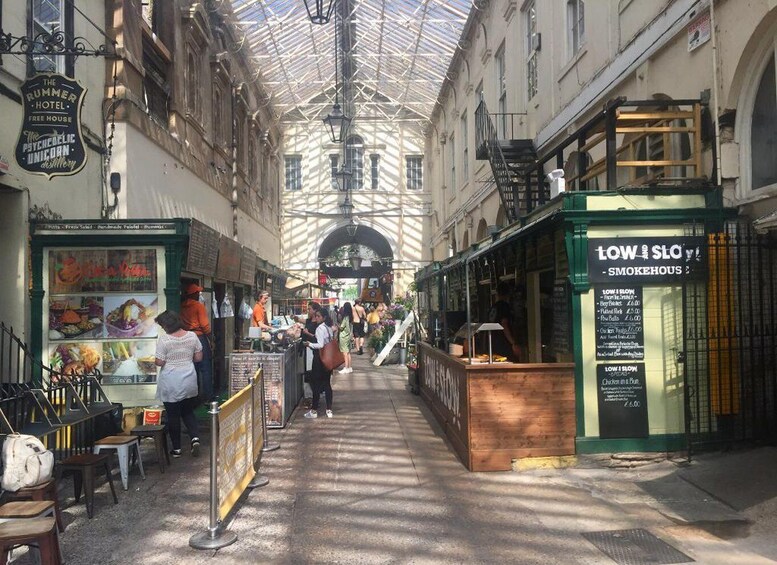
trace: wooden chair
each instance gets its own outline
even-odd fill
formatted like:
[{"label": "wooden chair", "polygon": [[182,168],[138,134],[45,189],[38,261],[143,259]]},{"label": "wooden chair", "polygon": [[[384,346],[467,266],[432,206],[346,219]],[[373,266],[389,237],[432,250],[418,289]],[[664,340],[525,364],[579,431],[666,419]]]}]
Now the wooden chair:
[{"label": "wooden chair", "polygon": [[[48,500],[43,501],[16,501],[8,502],[0,506],[0,523],[12,520],[18,520],[49,517],[55,518],[55,502]],[[62,553],[61,548],[61,541],[59,538],[59,532],[56,532],[60,554]]]},{"label": "wooden chair", "polygon": [[7,501],[52,501],[54,504],[55,514],[59,532],[64,532],[65,529],[58,498],[58,492],[57,483],[53,478],[45,483],[31,487],[22,488],[18,491],[5,491],[4,498]]},{"label": "wooden chair", "polygon": [[82,485],[84,489],[88,516],[91,520],[93,514],[95,479],[95,470],[100,467],[104,469],[106,477],[112,493],[114,504],[118,504],[118,500],[113,483],[109,462],[109,454],[90,454],[86,453],[69,457],[61,461],[56,468],[57,482],[66,474],[72,474],[74,482],[74,491],[76,503],[80,500]]},{"label": "wooden chair", "polygon": [[165,473],[165,462],[170,466],[170,460],[167,448],[166,429],[166,425],[143,425],[134,427],[131,431],[131,435],[138,437],[140,439],[148,437],[154,440],[156,453],[161,472]]},{"label": "wooden chair", "polygon": [[139,448],[139,438],[134,436],[122,435],[104,437],[96,442],[93,448],[93,453],[98,454],[104,450],[115,450],[118,457],[123,488],[126,491],[128,487],[130,460],[130,452],[134,450],[134,453],[137,457],[137,462],[142,478],[145,479],[145,474]]},{"label": "wooden chair", "polygon": [[62,559],[56,535],[56,522],[54,518],[47,517],[45,518],[33,518],[8,521],[0,524],[0,563],[6,563],[10,552],[13,548],[23,545],[37,548],[40,554],[40,565],[61,565]]}]

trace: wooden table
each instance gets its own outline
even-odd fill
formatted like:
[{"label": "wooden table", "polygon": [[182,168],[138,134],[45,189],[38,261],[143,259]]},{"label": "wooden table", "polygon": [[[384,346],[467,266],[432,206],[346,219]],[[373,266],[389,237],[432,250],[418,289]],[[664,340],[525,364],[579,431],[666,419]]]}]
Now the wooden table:
[{"label": "wooden table", "polygon": [[452,356],[425,343],[420,343],[418,355],[421,393],[462,461],[470,471],[487,471],[510,470],[513,459],[528,457],[570,455],[575,453],[575,398],[574,363],[537,364],[489,363],[468,364],[468,360]]}]

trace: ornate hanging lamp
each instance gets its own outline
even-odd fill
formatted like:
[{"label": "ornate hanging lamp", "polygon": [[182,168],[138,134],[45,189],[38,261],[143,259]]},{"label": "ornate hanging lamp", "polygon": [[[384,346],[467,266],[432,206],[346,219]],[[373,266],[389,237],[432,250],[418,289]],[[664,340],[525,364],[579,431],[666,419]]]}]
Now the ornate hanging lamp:
[{"label": "ornate hanging lamp", "polygon": [[334,5],[335,0],[303,0],[310,20],[313,24],[320,25],[327,24],[330,20]]}]

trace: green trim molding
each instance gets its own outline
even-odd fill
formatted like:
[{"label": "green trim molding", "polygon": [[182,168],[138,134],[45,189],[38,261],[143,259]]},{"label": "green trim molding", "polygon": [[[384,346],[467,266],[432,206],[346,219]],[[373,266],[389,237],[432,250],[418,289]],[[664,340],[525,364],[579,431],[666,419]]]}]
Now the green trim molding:
[{"label": "green trim molding", "polygon": [[627,452],[663,452],[684,451],[687,446],[687,437],[683,434],[664,434],[655,435],[645,438],[632,438],[604,439],[596,437],[576,437],[576,454],[616,453]]}]

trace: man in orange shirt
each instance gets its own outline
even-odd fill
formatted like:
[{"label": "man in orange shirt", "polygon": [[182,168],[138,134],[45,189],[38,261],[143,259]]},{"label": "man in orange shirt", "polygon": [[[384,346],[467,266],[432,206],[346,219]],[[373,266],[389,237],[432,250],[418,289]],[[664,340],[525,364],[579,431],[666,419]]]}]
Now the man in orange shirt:
[{"label": "man in orange shirt", "polygon": [[212,349],[210,343],[211,325],[204,304],[199,301],[199,296],[203,288],[195,283],[190,283],[185,288],[180,310],[180,315],[183,325],[183,329],[194,332],[198,337],[202,345],[203,359],[195,364],[199,382],[199,395],[201,400],[210,401],[213,395]]},{"label": "man in orange shirt", "polygon": [[252,327],[258,327],[264,330],[270,330],[271,326],[269,325],[265,308],[269,298],[269,292],[265,290],[260,293],[253,309],[251,324]]}]

